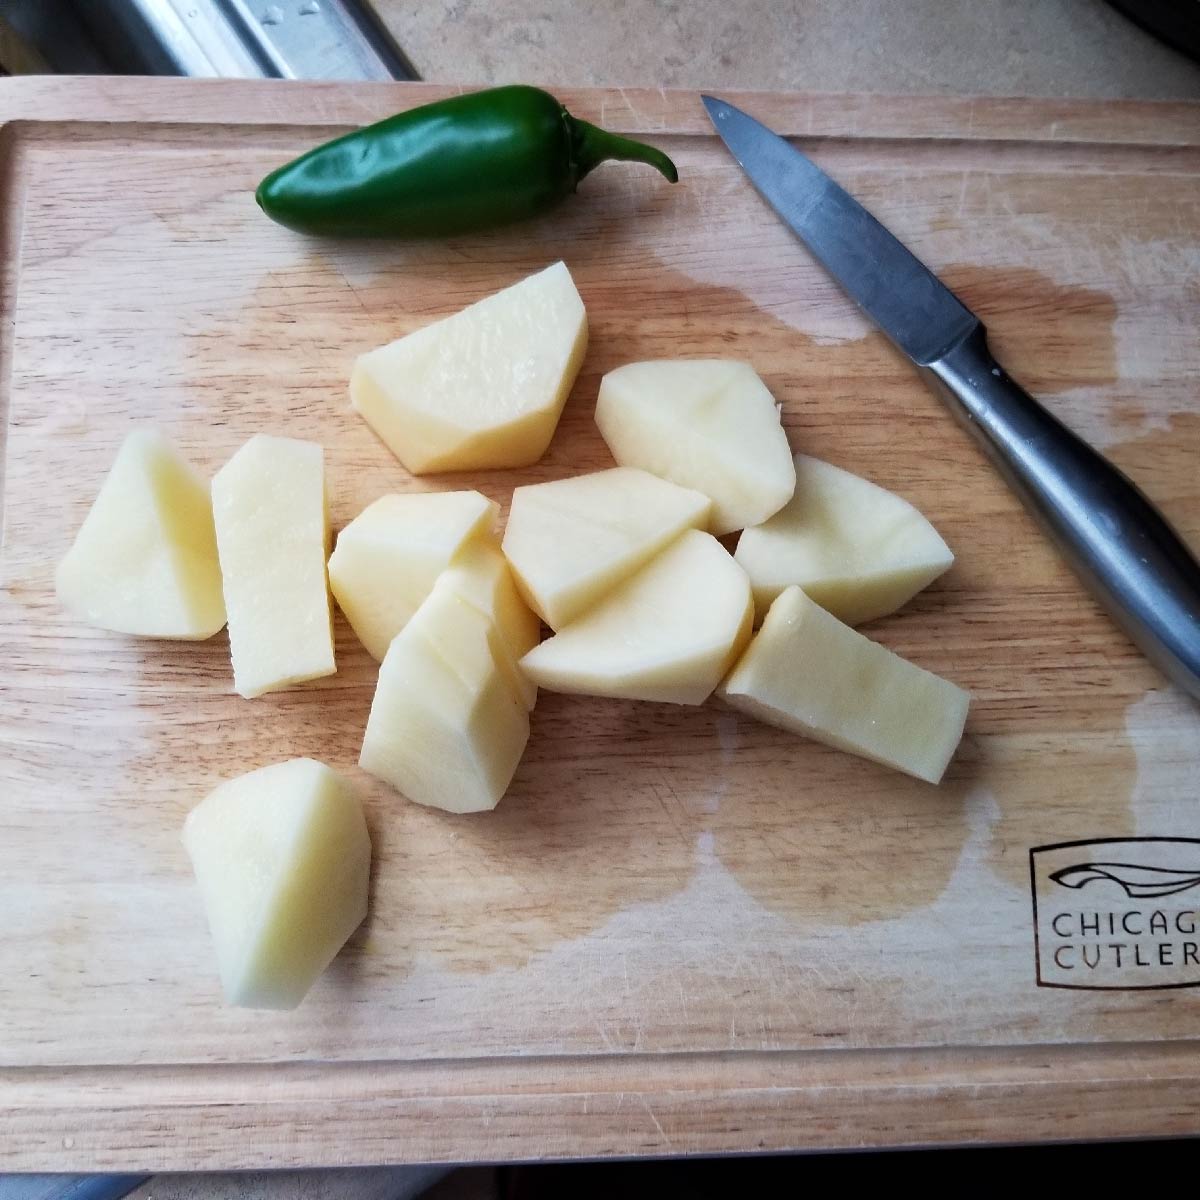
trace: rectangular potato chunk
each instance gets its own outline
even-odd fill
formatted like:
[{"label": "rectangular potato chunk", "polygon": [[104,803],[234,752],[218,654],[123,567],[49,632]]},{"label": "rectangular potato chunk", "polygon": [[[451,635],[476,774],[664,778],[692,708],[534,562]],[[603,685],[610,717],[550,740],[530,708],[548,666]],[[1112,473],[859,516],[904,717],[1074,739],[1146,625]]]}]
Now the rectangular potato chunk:
[{"label": "rectangular potato chunk", "polygon": [[784,590],[771,607],[761,629],[717,692],[734,707],[772,724],[937,784],[962,736],[970,695],[950,682],[920,668],[860,634],[819,607],[796,585]]},{"label": "rectangular potato chunk", "polygon": [[247,698],[334,673],[335,665],[326,563],[329,534],[322,447],[308,441],[259,435],[247,442],[218,473],[212,483],[213,508],[227,614],[236,691]]}]

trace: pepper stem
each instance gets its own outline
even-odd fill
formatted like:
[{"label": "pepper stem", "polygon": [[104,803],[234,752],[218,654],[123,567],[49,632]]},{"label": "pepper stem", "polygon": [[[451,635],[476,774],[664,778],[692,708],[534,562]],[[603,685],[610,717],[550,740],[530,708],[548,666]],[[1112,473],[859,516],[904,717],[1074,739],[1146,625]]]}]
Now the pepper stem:
[{"label": "pepper stem", "polygon": [[611,160],[641,162],[654,167],[673,184],[678,181],[678,172],[673,162],[666,154],[654,147],[607,131],[563,112],[571,132],[573,161],[576,183],[603,162]]}]

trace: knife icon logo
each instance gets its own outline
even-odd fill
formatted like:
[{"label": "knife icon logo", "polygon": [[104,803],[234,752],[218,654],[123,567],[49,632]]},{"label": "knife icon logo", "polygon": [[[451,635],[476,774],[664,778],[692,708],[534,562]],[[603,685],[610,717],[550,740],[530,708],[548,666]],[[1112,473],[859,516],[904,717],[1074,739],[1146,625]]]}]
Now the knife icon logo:
[{"label": "knife icon logo", "polygon": [[1061,886],[1074,889],[1080,889],[1097,880],[1104,880],[1118,884],[1130,898],[1149,898],[1167,896],[1183,892],[1200,885],[1200,871],[1190,871],[1128,863],[1088,862],[1065,867],[1050,874],[1049,878]]}]

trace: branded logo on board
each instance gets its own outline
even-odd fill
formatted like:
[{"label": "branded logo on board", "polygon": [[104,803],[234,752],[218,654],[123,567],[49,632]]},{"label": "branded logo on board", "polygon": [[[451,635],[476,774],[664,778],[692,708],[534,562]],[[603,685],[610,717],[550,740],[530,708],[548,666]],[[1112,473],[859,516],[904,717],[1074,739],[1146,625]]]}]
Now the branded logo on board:
[{"label": "branded logo on board", "polygon": [[1128,990],[1200,986],[1200,839],[1148,837],[1067,842],[1032,848],[1030,858],[1037,985],[1090,990]]}]

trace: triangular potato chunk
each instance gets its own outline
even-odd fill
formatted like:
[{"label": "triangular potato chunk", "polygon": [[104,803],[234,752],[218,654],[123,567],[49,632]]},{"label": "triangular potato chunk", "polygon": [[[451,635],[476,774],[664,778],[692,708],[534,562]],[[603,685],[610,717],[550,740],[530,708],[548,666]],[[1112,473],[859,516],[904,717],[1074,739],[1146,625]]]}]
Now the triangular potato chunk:
[{"label": "triangular potato chunk", "polygon": [[294,1008],[366,915],[371,846],[360,802],[348,783],[324,764],[303,757],[262,768],[220,785],[187,816],[183,836],[203,897],[227,1000],[236,1006],[277,1009]]},{"label": "triangular potato chunk", "polygon": [[521,592],[532,609],[555,630],[577,618],[687,528],[704,527],[711,506],[706,496],[633,468],[616,468],[515,489],[502,545]]},{"label": "triangular potato chunk", "polygon": [[526,654],[522,665],[533,680],[547,690],[692,705],[703,703],[736,659],[751,634],[752,606],[749,585],[744,573],[712,535],[694,530],[684,533],[673,544],[584,615]]},{"label": "triangular potato chunk", "polygon": [[149,637],[200,640],[219,632],[226,619],[209,487],[162,435],[150,430],[131,433],[124,442],[73,543],[56,570],[56,588],[59,599],[79,620],[117,632]]}]

